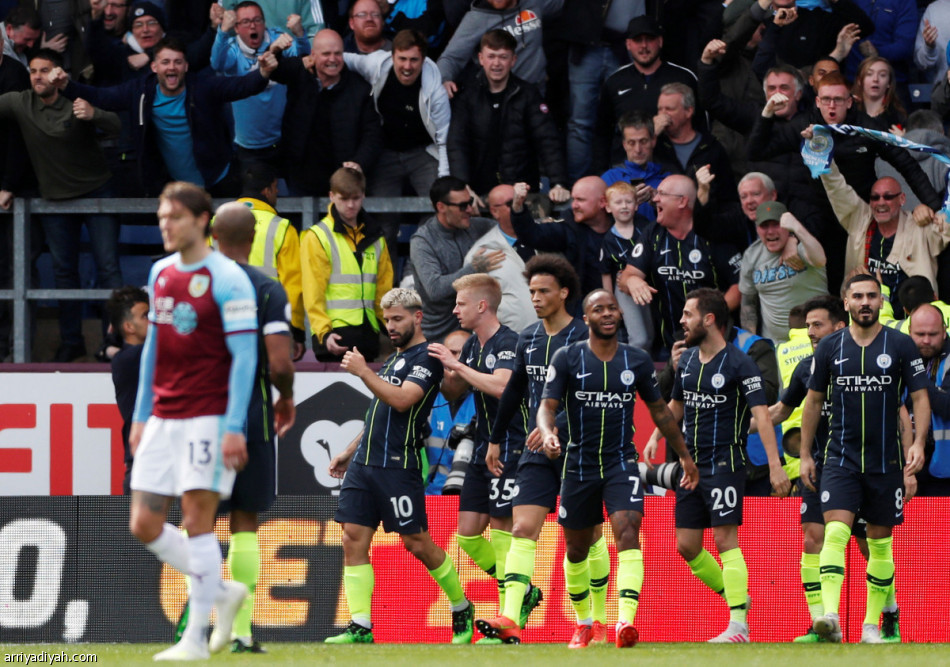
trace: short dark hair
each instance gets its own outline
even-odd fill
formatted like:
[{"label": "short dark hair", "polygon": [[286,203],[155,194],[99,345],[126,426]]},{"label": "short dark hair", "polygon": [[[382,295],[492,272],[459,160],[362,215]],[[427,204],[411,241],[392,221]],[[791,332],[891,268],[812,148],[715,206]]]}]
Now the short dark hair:
[{"label": "short dark hair", "polygon": [[248,167],[242,176],[242,195],[245,197],[251,197],[258,198],[263,190],[271,186],[277,178],[277,173],[275,167],[263,162],[253,162]]},{"label": "short dark hair", "polygon": [[202,188],[192,183],[181,181],[167,183],[159,197],[160,201],[165,199],[179,203],[187,209],[193,215],[197,217],[207,213],[208,221],[205,231],[206,236],[210,235],[210,221],[213,214],[213,205],[211,196]]},{"label": "short dark hair", "polygon": [[580,289],[580,284],[578,276],[572,264],[562,256],[550,253],[541,253],[531,257],[525,265],[524,276],[529,283],[533,276],[541,274],[552,276],[561,288],[568,288],[568,301],[574,301]]},{"label": "short dark hair", "polygon": [[507,50],[513,53],[517,50],[517,42],[513,36],[505,30],[499,28],[487,31],[481,38],[479,44],[479,52],[486,48],[497,50]]},{"label": "short dark hair", "polygon": [[14,28],[28,27],[33,30],[42,30],[42,24],[40,16],[34,9],[21,5],[12,8],[7,14],[4,21],[5,25]]},{"label": "short dark hair", "polygon": [[168,49],[182,54],[186,54],[186,46],[180,39],[166,34],[155,46],[153,50],[153,58],[164,49]]},{"label": "short dark hair", "polygon": [[729,322],[729,308],[722,293],[716,289],[706,287],[702,287],[690,291],[686,295],[686,300],[695,299],[697,302],[697,308],[702,317],[707,314],[713,314],[715,325],[721,330],[728,326]]},{"label": "short dark hair", "polygon": [[800,329],[805,327],[805,317],[806,313],[803,305],[797,305],[790,310],[788,316],[788,325],[790,329]]},{"label": "short dark hair", "polygon": [[233,11],[236,13],[238,10],[248,8],[256,8],[261,14],[263,17],[263,11],[261,7],[258,3],[253,0],[243,0],[235,6]]},{"label": "short dark hair", "polygon": [[454,176],[443,176],[435,180],[430,188],[430,200],[434,209],[437,203],[446,201],[446,198],[450,192],[467,191],[467,184],[462,180]]},{"label": "short dark hair", "polygon": [[602,287],[591,290],[585,297],[582,302],[582,311],[586,312],[586,310],[591,300],[597,295],[601,293],[607,294],[612,297],[614,296],[610,291]]},{"label": "short dark hair", "polygon": [[42,59],[50,62],[57,67],[63,67],[63,59],[60,53],[50,48],[43,47],[30,52],[28,62],[31,62],[35,59]]},{"label": "short dark hair", "polygon": [[943,134],[944,132],[942,122],[940,116],[934,111],[930,109],[920,109],[911,113],[907,118],[905,126],[908,131],[918,129],[928,129]]},{"label": "short dark hair", "polygon": [[624,130],[628,128],[647,129],[651,140],[656,137],[653,118],[641,111],[631,111],[623,114],[618,121],[617,126],[622,136]]},{"label": "short dark hair", "polygon": [[426,58],[428,51],[428,43],[426,37],[420,32],[416,30],[406,29],[400,31],[393,37],[392,44],[392,52],[409,50],[415,47],[419,49],[423,59]]},{"label": "short dark hair", "polygon": [[880,290],[881,285],[880,281],[875,277],[869,274],[857,274],[848,279],[845,283],[844,287],[845,293],[854,284],[860,282],[865,282],[867,281],[874,282]]},{"label": "short dark hair", "polygon": [[929,279],[924,276],[917,275],[906,278],[896,289],[896,293],[900,303],[907,312],[911,312],[921,305],[934,301],[936,297],[933,286]]},{"label": "short dark hair", "polygon": [[122,337],[122,326],[124,322],[130,319],[132,307],[138,303],[149,303],[148,293],[140,287],[130,286],[124,286],[114,289],[106,304],[106,310],[114,332],[117,336]]},{"label": "short dark hair", "polygon": [[822,309],[826,310],[832,323],[836,324],[840,322],[847,324],[850,319],[841,299],[829,294],[814,297],[805,302],[802,307],[803,307],[805,318],[811,311]]}]

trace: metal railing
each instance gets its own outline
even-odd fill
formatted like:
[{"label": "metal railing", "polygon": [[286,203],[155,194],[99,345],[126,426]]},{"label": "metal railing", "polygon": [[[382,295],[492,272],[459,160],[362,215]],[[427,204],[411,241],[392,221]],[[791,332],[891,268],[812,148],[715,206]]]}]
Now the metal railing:
[{"label": "metal railing", "polygon": [[[33,222],[33,216],[45,214],[155,214],[158,201],[154,198],[126,199],[79,199],[66,202],[56,202],[43,199],[18,199],[14,200],[12,211],[0,211],[0,225],[9,224],[8,218],[12,213],[13,233],[13,262],[12,289],[0,289],[0,301],[13,301],[13,363],[31,362],[31,349],[32,333],[30,329],[29,302],[42,300],[107,300],[111,293],[109,289],[38,289],[29,286],[31,268],[30,227]],[[329,203],[329,198],[293,197],[279,199],[278,206],[280,215],[301,214],[302,228],[306,229],[323,216]],[[364,208],[371,213],[432,213],[431,201],[424,197],[405,197],[401,198],[366,198]],[[214,201],[215,207],[230,200],[222,199]]]}]

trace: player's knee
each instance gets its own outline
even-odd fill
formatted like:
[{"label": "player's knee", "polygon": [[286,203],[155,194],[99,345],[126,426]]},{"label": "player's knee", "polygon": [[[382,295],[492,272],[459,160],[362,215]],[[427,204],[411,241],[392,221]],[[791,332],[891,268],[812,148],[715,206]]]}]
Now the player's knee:
[{"label": "player's knee", "polygon": [[803,535],[803,551],[810,554],[819,553],[823,545],[823,532],[819,531],[805,531]]},{"label": "player's knee", "polygon": [[701,548],[689,542],[678,540],[677,543],[677,550],[680,556],[687,562],[694,560],[699,555]]},{"label": "player's knee", "polygon": [[534,522],[520,521],[514,521],[511,532],[512,537],[531,540],[536,542],[540,536],[541,526],[536,525]]},{"label": "player's knee", "polygon": [[566,544],[565,553],[568,560],[573,563],[577,563],[585,560],[589,556],[590,545],[584,544],[571,544]]},{"label": "player's knee", "polygon": [[129,524],[130,533],[143,544],[147,544],[157,539],[161,534],[163,525],[162,521],[156,522],[149,517],[137,512],[133,512],[130,517]]},{"label": "player's knee", "polygon": [[414,557],[424,563],[426,563],[431,560],[430,547],[431,541],[422,537],[422,533],[414,535],[406,535],[402,536],[404,548]]}]

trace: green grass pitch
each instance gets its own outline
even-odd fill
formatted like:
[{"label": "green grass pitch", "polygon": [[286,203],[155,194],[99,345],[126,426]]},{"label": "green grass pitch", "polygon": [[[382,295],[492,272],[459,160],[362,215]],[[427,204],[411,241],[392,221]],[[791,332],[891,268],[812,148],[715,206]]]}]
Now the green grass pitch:
[{"label": "green grass pitch", "polygon": [[[268,655],[241,655],[225,653],[214,656],[204,664],[271,666],[329,664],[398,667],[419,667],[423,665],[455,665],[497,667],[515,660],[518,667],[545,666],[560,664],[603,666],[605,661],[628,660],[637,665],[730,665],[765,665],[769,667],[801,667],[805,665],[854,665],[860,662],[895,666],[906,665],[950,665],[950,650],[943,644],[865,645],[817,645],[767,644],[728,645],[642,643],[633,648],[621,651],[611,645],[591,647],[585,650],[570,650],[563,644],[528,644],[517,646],[458,646],[425,644],[329,646],[317,643],[276,643],[267,645]],[[67,655],[95,654],[99,660],[79,664],[118,665],[125,666],[153,664],[152,656],[167,646],[160,644],[94,644],[0,645],[0,664],[27,664],[26,659],[17,656],[45,652],[57,658],[65,651]],[[31,664],[50,664],[49,657],[41,663],[34,658]]]}]

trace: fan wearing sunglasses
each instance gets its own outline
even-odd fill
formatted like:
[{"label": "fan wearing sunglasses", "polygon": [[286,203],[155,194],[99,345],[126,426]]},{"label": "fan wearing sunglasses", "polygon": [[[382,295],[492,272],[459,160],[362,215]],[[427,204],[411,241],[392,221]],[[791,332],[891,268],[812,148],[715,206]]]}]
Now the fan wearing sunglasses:
[{"label": "fan wearing sunglasses", "polygon": [[[923,275],[932,281],[936,280],[937,256],[950,241],[950,228],[943,213],[936,213],[924,204],[919,205],[911,212],[902,209],[907,200],[898,181],[891,177],[879,178],[871,188],[868,201],[864,201],[846,181],[833,160],[830,172],[820,177],[837,219],[848,234],[845,261],[845,274],[849,276],[858,271],[880,276],[884,285],[890,289],[894,312],[902,312],[899,304],[895,304],[897,287],[908,275]],[[833,292],[837,290],[838,285],[828,285]]]}]

